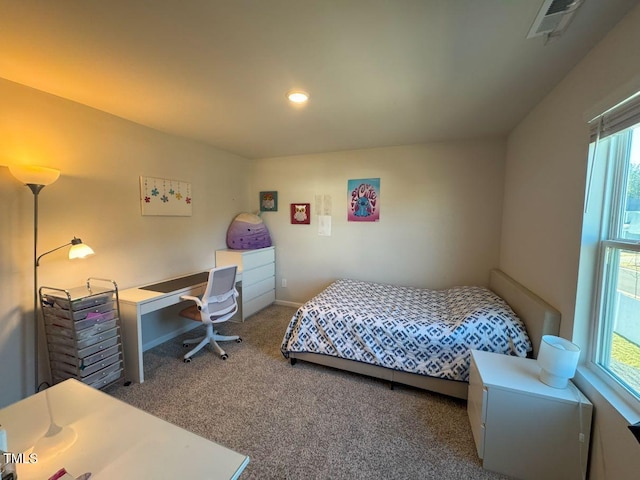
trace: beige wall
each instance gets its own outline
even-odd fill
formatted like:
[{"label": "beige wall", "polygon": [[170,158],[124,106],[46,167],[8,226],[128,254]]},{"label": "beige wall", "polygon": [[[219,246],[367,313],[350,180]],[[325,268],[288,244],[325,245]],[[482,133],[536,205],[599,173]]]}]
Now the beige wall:
[{"label": "beige wall", "polygon": [[[278,212],[264,212],[263,218],[273,236],[277,257],[277,298],[282,301],[303,302],[337,278],[344,277],[414,286],[436,288],[458,284],[487,284],[489,269],[497,265],[503,186],[504,142],[500,140],[474,141],[372,149],[258,160],[254,168],[252,191],[257,203],[259,190],[278,190]],[[378,223],[347,222],[347,180],[380,177],[381,216]],[[332,236],[318,236],[317,217],[313,210],[316,195],[330,195],[332,202]],[[312,204],[311,225],[294,225],[290,223],[289,206],[296,202]],[[287,288],[282,288],[282,278],[287,278]]]},{"label": "beige wall", "polygon": [[[33,386],[32,350],[33,194],[12,177],[5,165],[16,163],[36,164],[61,169],[62,177],[40,193],[39,254],[79,236],[98,252],[87,260],[69,262],[65,249],[45,257],[39,269],[39,285],[66,287],[80,285],[90,276],[116,279],[121,289],[213,266],[215,248],[225,248],[226,229],[236,212],[257,210],[259,190],[278,190],[280,210],[263,214],[277,249],[278,299],[287,302],[303,302],[338,276],[410,285],[436,287],[457,284],[487,284],[489,269],[497,264],[502,200],[504,141],[494,140],[409,146],[262,160],[252,162],[198,143],[167,135],[98,111],[0,79],[0,217],[3,226],[0,236],[0,370],[0,407],[31,393]],[[140,214],[138,181],[140,175],[178,179],[193,183],[193,217],[147,217]],[[378,224],[346,222],[347,179],[381,177],[381,219]],[[315,213],[310,226],[290,225],[288,204],[295,202],[315,203],[315,194],[331,196],[333,229],[331,237],[318,237]],[[288,278],[288,288],[281,288],[281,278]]]},{"label": "beige wall", "polygon": [[[214,249],[225,247],[226,230],[234,215],[247,209],[249,161],[202,144],[167,135],[83,106],[6,81],[0,80],[0,242],[0,380],[0,407],[31,393],[33,387],[32,346],[33,196],[29,189],[19,184],[4,166],[13,163],[29,163],[59,168],[62,172],[60,179],[40,192],[39,253],[66,243],[75,235],[94,248],[96,255],[85,260],[68,261],[65,249],[45,257],[39,268],[39,285],[66,287],[82,285],[88,276],[114,278],[122,289],[215,265]],[[193,188],[193,215],[189,217],[159,217],[141,216],[139,201],[139,179],[140,175],[189,181]]]},{"label": "beige wall", "polygon": [[[588,347],[589,317],[583,313],[589,309],[580,307],[581,317],[575,317],[577,284],[585,185],[588,144],[588,129],[586,121],[592,114],[612,106],[617,94],[631,93],[631,84],[640,90],[640,6],[621,22],[527,117],[512,133],[508,140],[500,265],[503,270],[536,292],[560,310],[562,314],[561,335],[572,339],[584,349]],[[640,457],[637,443],[625,426],[626,422],[604,398],[595,392],[585,378],[579,375],[576,379],[595,406],[595,424],[592,448],[591,479],[636,479],[640,470]]]}]

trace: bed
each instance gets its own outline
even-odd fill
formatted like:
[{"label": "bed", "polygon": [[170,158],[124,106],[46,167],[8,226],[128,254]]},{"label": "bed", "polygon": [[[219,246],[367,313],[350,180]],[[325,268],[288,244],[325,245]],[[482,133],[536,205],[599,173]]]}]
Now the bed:
[{"label": "bed", "polygon": [[[430,290],[340,279],[299,308],[286,330],[281,347],[282,354],[293,363],[302,360],[386,380],[393,384],[405,384],[466,400],[470,349],[488,350],[511,355],[536,357],[542,336],[559,334],[560,313],[535,294],[499,270],[491,270],[488,289],[480,287],[457,287],[445,290]],[[427,313],[445,321],[424,321],[425,309]]]}]

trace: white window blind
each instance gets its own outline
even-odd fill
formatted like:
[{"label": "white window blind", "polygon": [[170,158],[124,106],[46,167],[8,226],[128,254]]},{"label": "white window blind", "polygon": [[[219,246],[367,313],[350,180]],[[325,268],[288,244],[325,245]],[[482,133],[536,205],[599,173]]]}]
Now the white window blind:
[{"label": "white window blind", "polygon": [[626,129],[640,122],[640,91],[638,93],[600,115],[589,122],[590,126],[590,141],[593,142]]}]

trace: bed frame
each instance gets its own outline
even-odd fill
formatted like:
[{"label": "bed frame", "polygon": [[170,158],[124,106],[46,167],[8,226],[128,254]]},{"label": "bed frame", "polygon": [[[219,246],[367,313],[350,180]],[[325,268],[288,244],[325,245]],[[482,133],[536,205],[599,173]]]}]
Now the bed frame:
[{"label": "bed frame", "polygon": [[[543,335],[558,335],[560,323],[560,312],[522,285],[499,270],[495,269],[490,272],[490,279],[489,288],[507,302],[514,311],[523,321],[533,345],[533,358],[537,356],[540,343]],[[299,359],[305,361],[386,380],[393,384],[403,384],[463,399],[467,398],[468,382],[450,380],[403,372],[387,368],[321,354],[302,352],[290,352],[289,356],[292,366]]]}]

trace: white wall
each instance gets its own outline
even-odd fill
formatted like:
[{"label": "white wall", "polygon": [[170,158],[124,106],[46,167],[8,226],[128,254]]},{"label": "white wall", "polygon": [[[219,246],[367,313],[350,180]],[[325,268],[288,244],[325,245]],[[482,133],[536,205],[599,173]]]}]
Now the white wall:
[{"label": "white wall", "polygon": [[[262,217],[269,228],[276,247],[277,263],[277,298],[283,301],[304,302],[334,280],[341,277],[433,288],[462,284],[487,284],[490,268],[497,266],[503,190],[504,141],[500,140],[475,141],[393,147],[257,160],[254,168],[252,192],[257,210],[259,191],[278,190],[278,212],[264,212]],[[347,180],[380,177],[381,216],[378,223],[347,222]],[[315,195],[329,195],[332,200],[332,233],[330,237],[318,236]],[[311,225],[291,225],[289,211],[290,203],[312,203]],[[281,288],[281,278],[287,278],[287,288]]]},{"label": "white wall", "polygon": [[[587,117],[606,105],[613,93],[628,90],[631,83],[640,86],[638,79],[640,68],[640,7],[637,7],[592,50],[572,71],[526,118],[508,137],[505,189],[500,265],[504,271],[526,285],[560,310],[562,314],[561,335],[572,339],[584,348],[588,347],[588,308],[579,308],[580,316],[575,316],[577,283],[584,199],[588,143]],[[584,378],[578,377],[578,382],[595,406],[595,421],[592,448],[591,479],[636,479],[640,470],[640,447],[625,426],[625,422],[605,399],[594,391]]]},{"label": "white wall", "polygon": [[[39,253],[66,243],[75,235],[94,248],[96,255],[85,260],[68,261],[65,249],[44,257],[39,270],[39,285],[66,287],[82,285],[88,276],[114,278],[121,289],[213,266],[215,248],[225,248],[226,229],[236,214],[247,209],[249,161],[208,146],[161,133],[75,103],[0,79],[0,265],[0,408],[33,392],[32,310],[33,306],[33,196],[30,190],[14,179],[4,165],[22,163],[55,167],[62,171],[61,179],[40,192]],[[193,215],[189,217],[141,217],[139,199],[139,179],[140,175],[191,181],[193,189]]]}]

